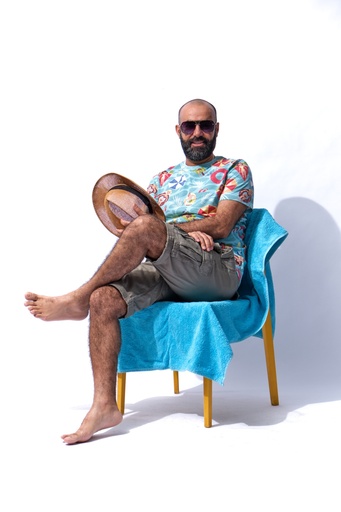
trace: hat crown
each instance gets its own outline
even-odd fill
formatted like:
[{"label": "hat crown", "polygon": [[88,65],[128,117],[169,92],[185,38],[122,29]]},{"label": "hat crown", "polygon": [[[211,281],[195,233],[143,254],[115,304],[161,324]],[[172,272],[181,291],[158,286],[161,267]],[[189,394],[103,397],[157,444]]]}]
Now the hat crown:
[{"label": "hat crown", "polygon": [[118,185],[119,186],[112,187],[107,193],[104,198],[104,206],[110,219],[118,229],[123,229],[124,226],[120,223],[120,219],[130,222],[135,219],[138,215],[134,207],[137,206],[147,214],[149,210],[140,196],[134,193],[135,191],[131,187]]},{"label": "hat crown", "polygon": [[[136,189],[136,188],[129,185],[123,184],[118,184],[111,188],[106,195],[106,198],[110,192],[114,191],[115,194],[119,193],[119,191],[122,191],[127,193],[132,194],[137,197],[147,206],[149,213],[153,213],[153,209],[150,201],[146,194],[146,192],[143,193]],[[122,196],[125,194],[121,194]]]}]

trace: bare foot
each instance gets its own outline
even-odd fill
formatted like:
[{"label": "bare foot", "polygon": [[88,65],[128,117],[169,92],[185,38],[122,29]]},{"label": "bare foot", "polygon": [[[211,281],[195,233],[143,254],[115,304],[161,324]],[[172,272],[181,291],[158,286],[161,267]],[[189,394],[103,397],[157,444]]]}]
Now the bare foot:
[{"label": "bare foot", "polygon": [[75,291],[65,295],[54,297],[44,296],[29,292],[25,294],[26,301],[24,305],[26,306],[32,315],[45,321],[64,320],[82,320],[87,317],[89,306],[87,300],[78,296]]},{"label": "bare foot", "polygon": [[61,436],[65,444],[74,444],[88,441],[94,434],[100,430],[116,426],[122,421],[123,417],[116,405],[115,407],[111,406],[104,410],[103,408],[100,409],[94,406],[93,406],[84,419],[79,429],[74,433]]}]

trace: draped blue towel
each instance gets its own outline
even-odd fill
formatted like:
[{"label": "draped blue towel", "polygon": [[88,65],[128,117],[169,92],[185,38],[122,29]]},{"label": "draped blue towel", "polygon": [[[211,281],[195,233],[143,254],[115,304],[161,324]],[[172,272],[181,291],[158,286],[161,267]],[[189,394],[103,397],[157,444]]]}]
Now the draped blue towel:
[{"label": "draped blue towel", "polygon": [[271,257],[288,235],[287,231],[277,223],[266,209],[254,209],[251,214],[245,236],[245,243],[247,247],[247,266],[239,290],[239,298],[235,300],[204,302],[158,302],[126,319],[120,320],[122,343],[118,363],[118,372],[157,370],[167,369],[192,372],[223,384],[228,365],[233,355],[231,344],[253,336],[262,337],[262,327],[265,321],[269,308],[272,316],[273,332],[275,328],[275,297],[270,265]]}]

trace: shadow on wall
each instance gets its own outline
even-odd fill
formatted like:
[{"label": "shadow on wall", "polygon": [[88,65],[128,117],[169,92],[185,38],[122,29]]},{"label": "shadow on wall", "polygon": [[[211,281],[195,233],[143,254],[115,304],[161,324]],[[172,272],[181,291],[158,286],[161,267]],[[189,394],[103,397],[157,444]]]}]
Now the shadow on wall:
[{"label": "shadow on wall", "polygon": [[341,334],[340,323],[341,309],[341,235],[339,227],[329,213],[314,201],[301,197],[294,197],[280,201],[273,216],[289,233],[287,240],[276,254],[271,263],[276,294],[277,323],[275,336],[277,367],[283,384],[296,386],[297,390],[309,388],[316,399],[329,400],[341,399]]}]

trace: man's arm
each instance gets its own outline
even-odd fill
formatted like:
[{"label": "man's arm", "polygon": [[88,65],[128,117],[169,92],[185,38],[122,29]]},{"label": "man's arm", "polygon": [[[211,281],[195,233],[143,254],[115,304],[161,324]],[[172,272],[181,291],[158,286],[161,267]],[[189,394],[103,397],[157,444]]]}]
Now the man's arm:
[{"label": "man's arm", "polygon": [[[202,249],[209,251],[213,249],[215,239],[223,238],[227,237],[244,212],[248,207],[238,201],[228,200],[222,200],[218,205],[216,215],[211,217],[207,217],[199,220],[190,221],[176,224],[186,232],[201,245]],[[144,215],[145,213],[135,205],[134,208],[138,215]],[[121,224],[127,226],[131,222],[121,219]],[[119,232],[118,236],[122,235],[123,229],[121,230],[116,230]]]},{"label": "man's arm", "polygon": [[204,250],[212,250],[215,238],[216,239],[224,238],[228,236],[235,225],[248,207],[238,201],[228,200],[222,200],[219,204],[215,216],[203,218],[203,219],[180,223],[177,225],[182,229],[199,242]]},{"label": "man's arm", "polygon": [[231,200],[221,200],[217,208],[216,215],[211,217],[206,217],[202,219],[180,223],[177,225],[182,229],[188,233],[195,231],[202,231],[208,234],[214,239],[218,239],[227,237],[244,212],[248,207],[239,202]]}]

